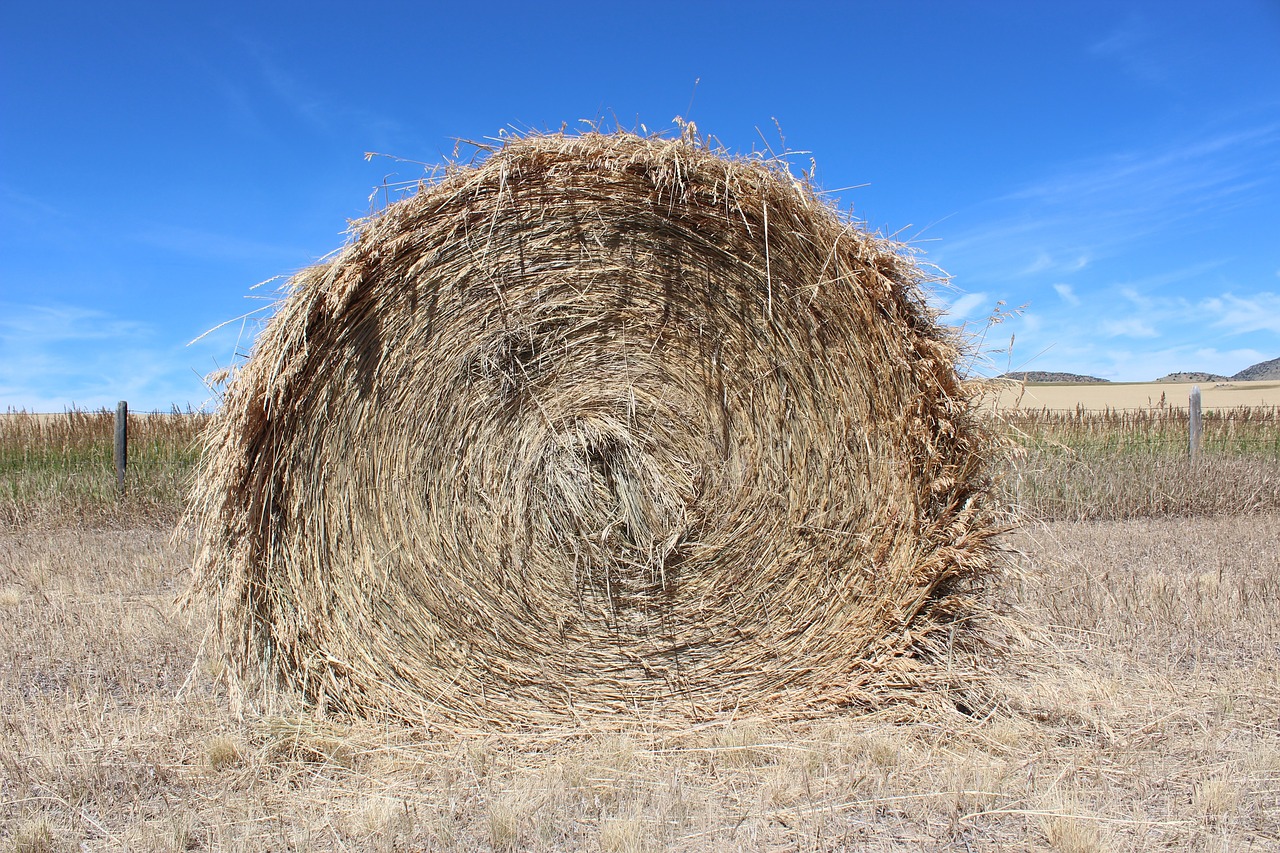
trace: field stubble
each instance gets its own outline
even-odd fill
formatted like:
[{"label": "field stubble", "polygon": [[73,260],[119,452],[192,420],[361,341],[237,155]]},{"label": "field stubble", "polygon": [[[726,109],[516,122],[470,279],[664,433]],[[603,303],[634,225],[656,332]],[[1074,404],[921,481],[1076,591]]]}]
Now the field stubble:
[{"label": "field stubble", "polygon": [[700,725],[653,721],[514,735],[421,729],[326,719],[287,704],[235,714],[215,659],[201,652],[203,614],[178,615],[173,605],[187,581],[188,546],[149,530],[8,533],[0,536],[0,696],[4,725],[0,740],[0,840],[14,850],[481,850],[1046,849],[1063,851],[1275,849],[1280,839],[1280,517],[1050,524],[1019,534],[1029,569],[1008,591],[1030,632],[998,670],[991,705],[976,715],[927,713],[844,717],[788,726],[734,718]]},{"label": "field stubble", "polygon": [[[1274,410],[1247,448],[1210,450],[1205,477],[1188,478],[1190,463],[1151,438],[1153,424],[1041,421],[1018,424],[1025,453],[1007,486],[1038,517],[1011,539],[1022,567],[1005,588],[1022,625],[1005,660],[995,661],[987,706],[944,714],[910,709],[782,726],[743,718],[688,725],[650,719],[512,736],[324,719],[281,698],[277,707],[235,710],[219,664],[205,646],[206,613],[175,608],[189,580],[190,543],[154,526],[177,514],[176,487],[140,485],[131,504],[104,490],[73,490],[75,447],[4,468],[9,490],[0,535],[0,843],[13,850],[639,850],[1044,849],[1076,853],[1110,850],[1273,850],[1280,844],[1280,504],[1275,498],[1277,461],[1263,440],[1275,426]],[[163,475],[180,482],[193,435],[173,431]]]}]

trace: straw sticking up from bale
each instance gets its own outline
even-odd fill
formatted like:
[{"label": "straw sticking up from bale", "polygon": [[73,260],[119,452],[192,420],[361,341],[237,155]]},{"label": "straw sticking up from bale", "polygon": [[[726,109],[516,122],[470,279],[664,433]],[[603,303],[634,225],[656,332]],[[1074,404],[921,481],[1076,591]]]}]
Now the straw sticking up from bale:
[{"label": "straw sticking up from bale", "polygon": [[324,706],[357,713],[495,724],[552,722],[628,710],[704,715],[727,709],[791,716],[865,702],[930,679],[930,664],[976,611],[994,563],[993,515],[984,463],[987,443],[955,372],[957,348],[922,301],[923,274],[901,247],[851,225],[775,162],[729,157],[687,136],[677,140],[594,134],[517,139],[370,218],[335,259],[300,272],[230,386],[207,444],[191,510],[200,540],[196,586],[216,599],[219,631],[245,684],[290,686]]}]

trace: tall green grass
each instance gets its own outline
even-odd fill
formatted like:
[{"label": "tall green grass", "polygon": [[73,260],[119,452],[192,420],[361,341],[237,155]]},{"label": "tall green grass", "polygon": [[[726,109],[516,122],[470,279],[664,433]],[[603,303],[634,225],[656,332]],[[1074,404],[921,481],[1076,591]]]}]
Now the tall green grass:
[{"label": "tall green grass", "polygon": [[993,415],[996,427],[1015,450],[1003,464],[1002,497],[1032,519],[1085,520],[1180,516],[1232,515],[1280,511],[1280,407],[1245,407],[1206,411],[1203,416],[1203,436],[1199,459],[1190,459],[1188,410],[1161,406],[1141,410],[1007,411]]},{"label": "tall green grass", "polygon": [[199,413],[130,414],[128,418],[128,465],[124,493],[118,492],[113,452],[115,412],[72,410],[57,414],[36,414],[18,410],[0,414],[0,524],[23,526],[76,523],[109,524],[113,523],[172,522],[180,513],[199,452],[197,438],[208,417]]},{"label": "tall green grass", "polygon": [[[1011,410],[1000,413],[1001,430],[1018,444],[1029,449],[1062,452],[1098,457],[1141,455],[1170,458],[1189,454],[1189,411],[1184,408],[1158,406],[1144,409],[1089,411],[1082,408],[1074,410]],[[1201,450],[1208,457],[1242,457],[1280,460],[1280,407],[1235,407],[1205,411],[1202,416],[1203,434]]]},{"label": "tall green grass", "polygon": [[[1006,439],[1011,452],[996,462],[1002,499],[1030,519],[1080,520],[1172,516],[1236,515],[1258,512],[1280,512],[1280,407],[1247,407],[1205,412],[1202,454],[1194,463],[1188,456],[1188,416],[1185,409],[1156,407],[1125,411],[1006,411],[992,414],[994,428]],[[75,410],[53,415],[15,412],[0,415],[0,526],[40,527],[73,524],[171,524],[180,516],[199,452],[198,438],[209,417],[200,413],[130,414],[129,466],[125,493],[116,492],[113,454],[114,412]]]}]

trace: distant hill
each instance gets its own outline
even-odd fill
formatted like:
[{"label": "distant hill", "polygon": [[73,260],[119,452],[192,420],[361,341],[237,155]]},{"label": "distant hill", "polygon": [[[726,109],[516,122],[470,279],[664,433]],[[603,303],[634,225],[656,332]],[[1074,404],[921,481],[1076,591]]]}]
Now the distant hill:
[{"label": "distant hill", "polygon": [[1003,374],[999,377],[1032,383],[1067,383],[1071,384],[1092,383],[1106,383],[1108,380],[1091,376],[1060,372],[1040,371],[1016,371]]},{"label": "distant hill", "polygon": [[[1216,383],[1234,381],[1280,381],[1280,357],[1250,366],[1230,377],[1203,371],[1184,371],[1171,373],[1154,381],[1160,383]],[[1003,374],[999,377],[1031,383],[1058,383],[1065,384],[1106,383],[1110,381],[1092,376],[1061,372],[1043,371],[1016,371]]]},{"label": "distant hill", "polygon": [[1230,377],[1222,375],[1203,372],[1191,371],[1189,372],[1179,372],[1171,373],[1155,381],[1159,383],[1186,383],[1190,382],[1197,383],[1220,382],[1229,381]]},{"label": "distant hill", "polygon": [[1253,365],[1237,373],[1229,378],[1238,381],[1280,380],[1280,357]]}]

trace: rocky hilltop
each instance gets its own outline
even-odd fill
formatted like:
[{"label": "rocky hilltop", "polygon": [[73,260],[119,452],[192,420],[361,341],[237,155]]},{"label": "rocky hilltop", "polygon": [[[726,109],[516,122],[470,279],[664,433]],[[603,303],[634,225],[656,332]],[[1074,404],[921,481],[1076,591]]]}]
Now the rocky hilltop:
[{"label": "rocky hilltop", "polygon": [[1204,372],[1191,371],[1189,372],[1179,372],[1171,373],[1154,381],[1160,383],[1204,383],[1229,381],[1232,377]]},{"label": "rocky hilltop", "polygon": [[1249,381],[1280,380],[1280,357],[1250,366],[1231,376],[1226,376],[1207,372],[1197,371],[1175,372],[1154,381],[1171,383]]},{"label": "rocky hilltop", "polygon": [[[1216,383],[1236,381],[1280,381],[1280,357],[1250,366],[1231,376],[1201,371],[1184,371],[1171,373],[1154,381],[1160,383]],[[1015,371],[1002,374],[999,378],[1011,379],[1031,383],[1060,383],[1065,384],[1106,383],[1110,381],[1092,376],[1061,372],[1032,370],[1034,371]]]},{"label": "rocky hilltop", "polygon": [[1032,383],[1062,383],[1071,384],[1094,383],[1106,383],[1108,380],[1091,376],[1060,372],[1040,371],[1016,371],[1003,374],[999,377]]},{"label": "rocky hilltop", "polygon": [[1230,378],[1236,381],[1280,380],[1280,357],[1253,365],[1237,373]]}]

